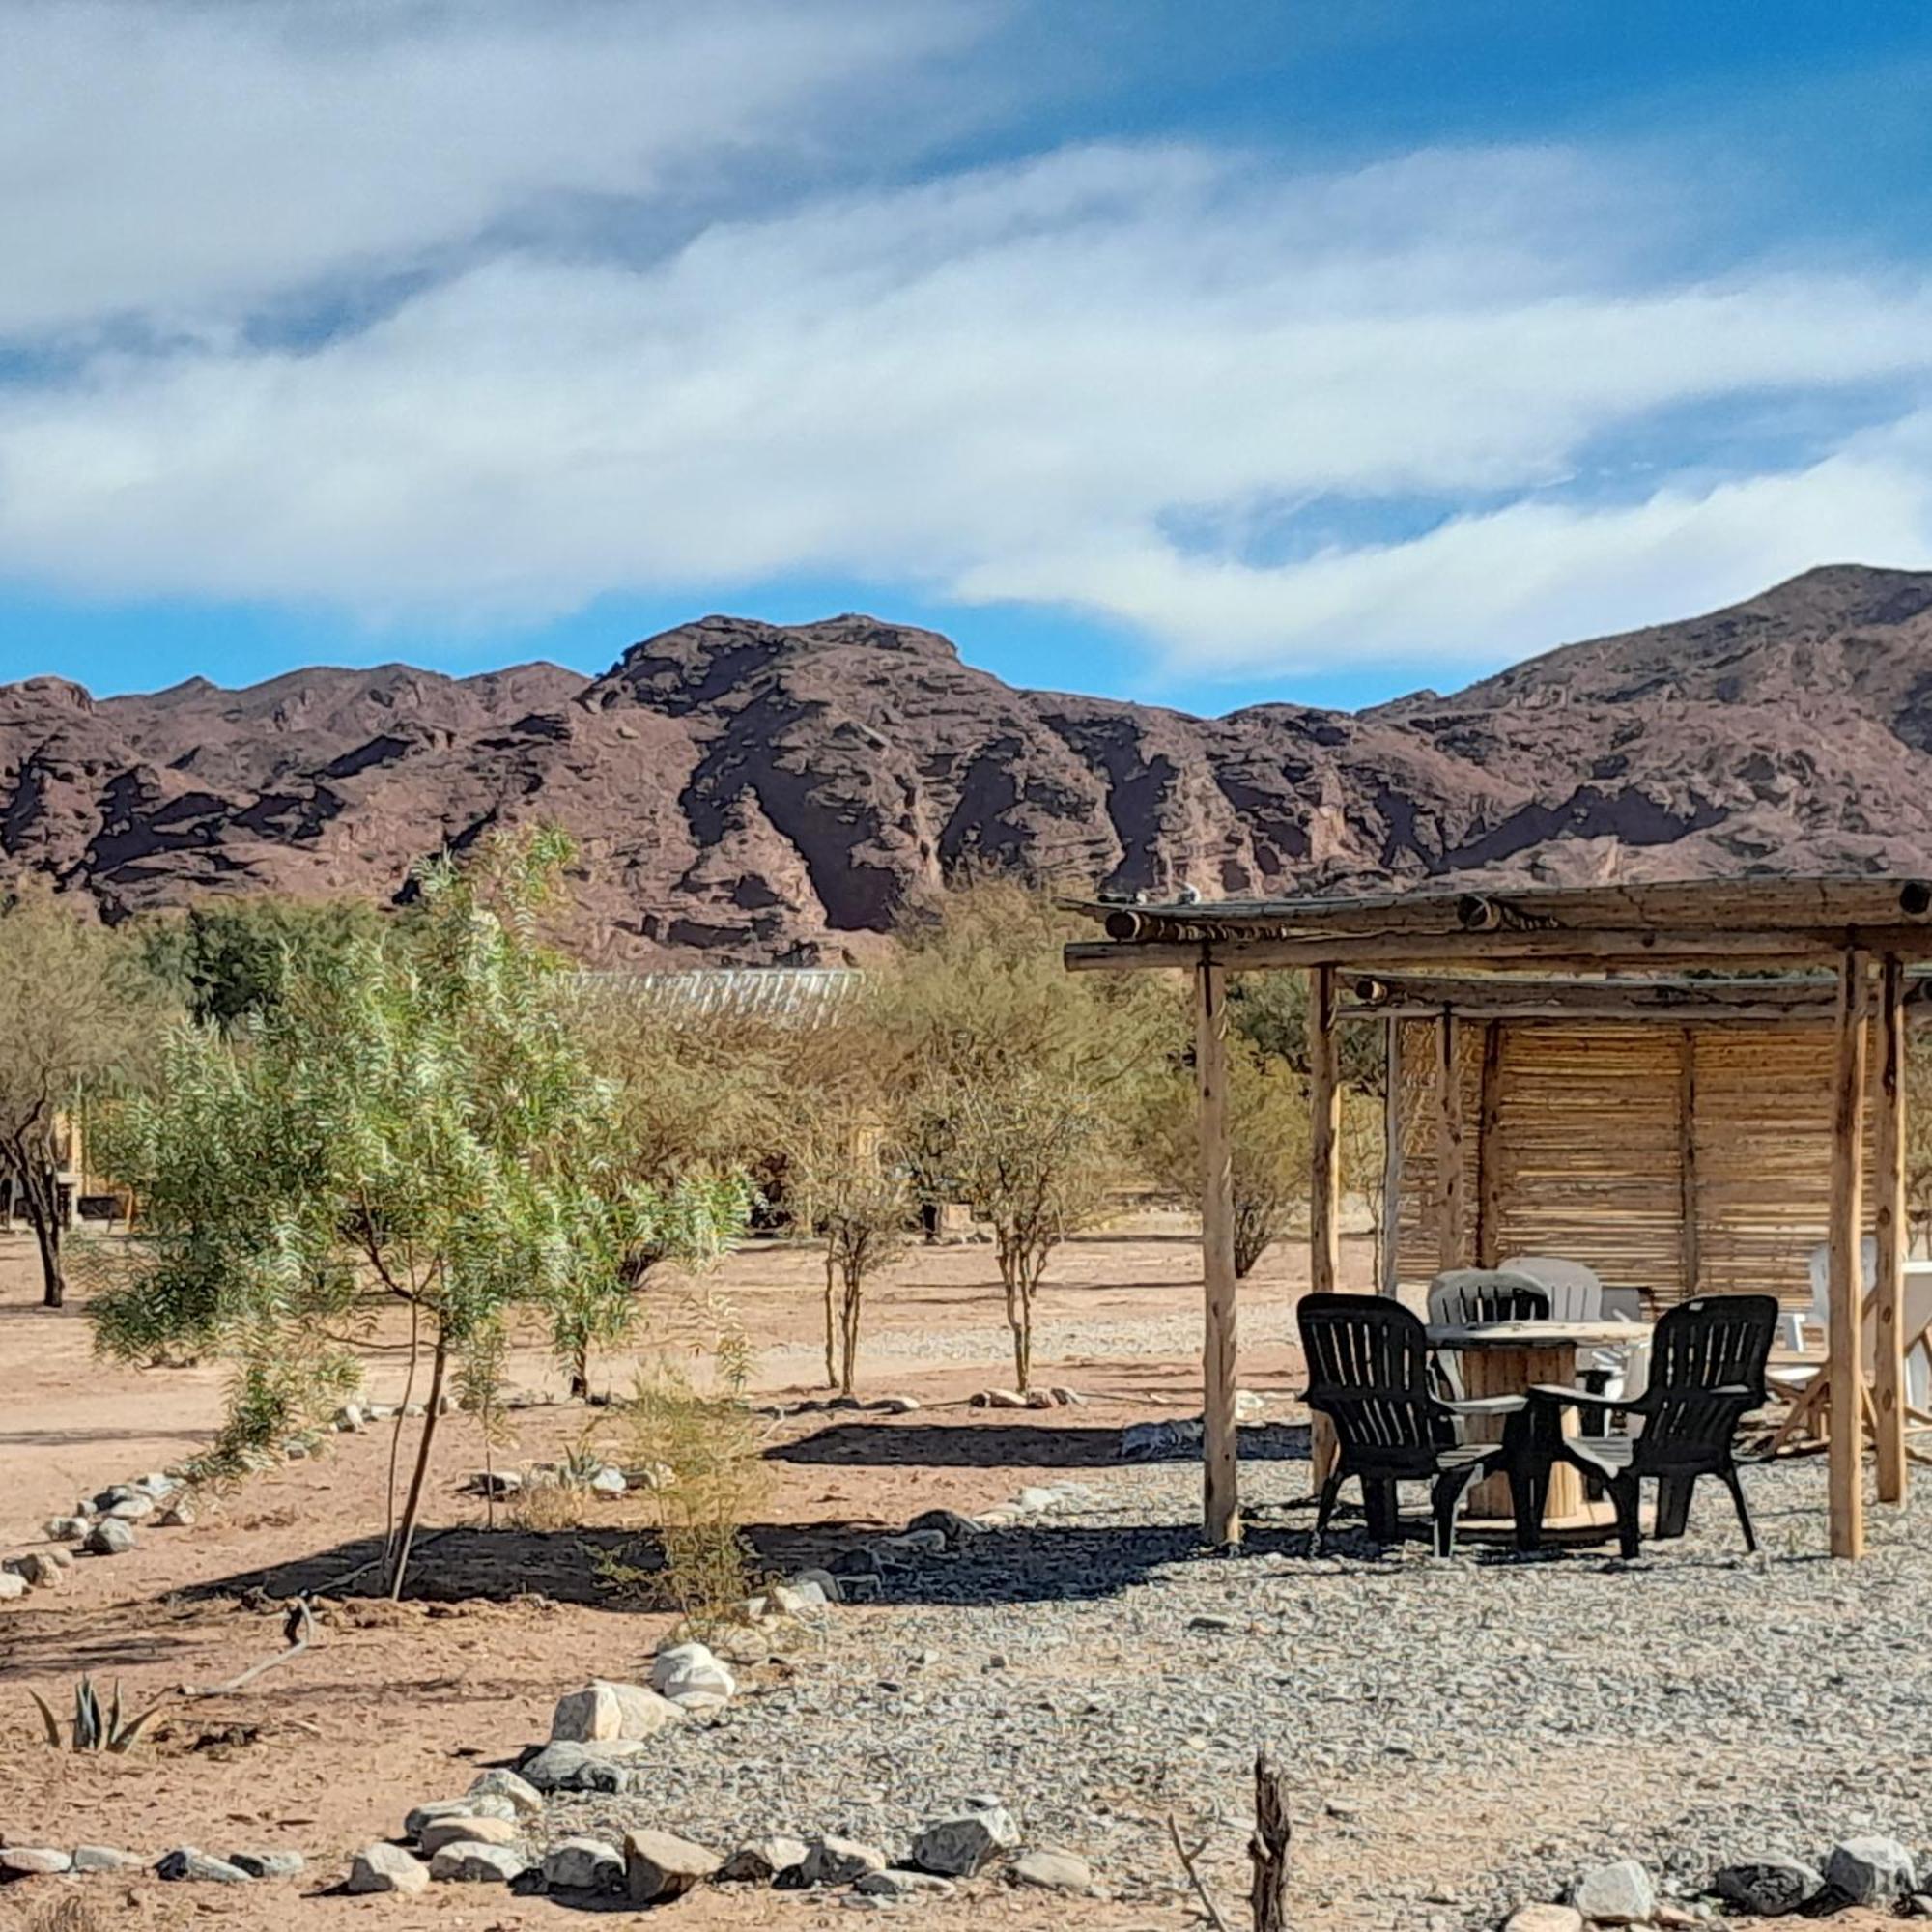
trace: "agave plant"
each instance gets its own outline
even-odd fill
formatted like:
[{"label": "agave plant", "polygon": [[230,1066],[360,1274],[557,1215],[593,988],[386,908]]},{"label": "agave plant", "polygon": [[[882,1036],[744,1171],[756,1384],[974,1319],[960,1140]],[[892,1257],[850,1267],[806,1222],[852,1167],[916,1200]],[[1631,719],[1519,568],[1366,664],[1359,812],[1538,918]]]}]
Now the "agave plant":
[{"label": "agave plant", "polygon": [[69,1734],[64,1736],[61,1724],[50,1705],[37,1692],[29,1691],[41,1714],[48,1742],[57,1748],[124,1754],[131,1748],[163,1706],[163,1698],[137,1715],[125,1716],[120,1681],[116,1679],[110,1702],[104,1711],[90,1675],[83,1674],[75,1684],[73,1715]]}]

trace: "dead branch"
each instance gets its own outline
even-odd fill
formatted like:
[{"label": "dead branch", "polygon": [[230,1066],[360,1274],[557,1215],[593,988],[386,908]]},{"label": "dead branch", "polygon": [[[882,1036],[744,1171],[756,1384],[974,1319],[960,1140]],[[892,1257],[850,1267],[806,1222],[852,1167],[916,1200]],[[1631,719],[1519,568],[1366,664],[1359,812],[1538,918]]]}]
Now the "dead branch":
[{"label": "dead branch", "polygon": [[1266,1750],[1258,1748],[1255,1764],[1255,1829],[1248,1844],[1253,1868],[1250,1898],[1254,1932],[1289,1932],[1288,1890],[1292,1832],[1287,1777]]},{"label": "dead branch", "polygon": [[1208,1846],[1206,1838],[1190,1852],[1182,1840],[1176,1816],[1170,1812],[1167,1820],[1171,1840],[1181,1864],[1215,1932],[1232,1932],[1218,1906],[1200,1874],[1197,1861]]},{"label": "dead branch", "polygon": [[285,1621],[285,1634],[289,1640],[284,1650],[245,1670],[234,1678],[218,1685],[207,1687],[181,1686],[178,1695],[188,1699],[199,1699],[227,1694],[237,1691],[260,1676],[308,1650],[315,1634],[315,1624],[307,1598],[298,1597]]}]

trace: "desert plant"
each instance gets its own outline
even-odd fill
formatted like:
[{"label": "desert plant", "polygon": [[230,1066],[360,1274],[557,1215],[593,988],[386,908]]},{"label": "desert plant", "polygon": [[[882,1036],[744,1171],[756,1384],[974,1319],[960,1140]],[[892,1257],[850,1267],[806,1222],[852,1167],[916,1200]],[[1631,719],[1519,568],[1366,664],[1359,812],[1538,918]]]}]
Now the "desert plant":
[{"label": "desert plant", "polygon": [[743,1333],[732,1323],[718,1335],[711,1349],[711,1388],[697,1389],[685,1364],[668,1354],[639,1379],[621,1414],[632,1462],[658,1472],[649,1492],[662,1549],[662,1568],[654,1573],[610,1558],[601,1567],[608,1582],[643,1589],[680,1612],[685,1623],[699,1634],[734,1620],[738,1607],[753,1589],[753,1556],[744,1540],[743,1527],[769,1491],[769,1474],[762,1458],[767,1428],[746,1399],[753,1353]]},{"label": "desert plant", "polygon": [[125,1713],[120,1681],[115,1681],[110,1703],[103,1709],[90,1674],[83,1674],[76,1682],[73,1694],[73,1715],[65,1736],[60,1721],[49,1703],[36,1691],[28,1692],[39,1710],[48,1743],[57,1748],[122,1755],[129,1751],[168,1701],[163,1697],[139,1714]]},{"label": "desert plant", "polygon": [[95,1904],[77,1892],[71,1891],[37,1906],[24,1922],[23,1932],[106,1932],[107,1921],[99,1916]]},{"label": "desert plant", "polygon": [[[1295,1211],[1307,1204],[1310,1180],[1310,1118],[1305,1083],[1284,1061],[1264,1056],[1247,1041],[1231,1041],[1229,1100],[1236,1275],[1245,1279],[1266,1249],[1286,1232]],[[1132,1116],[1132,1141],[1139,1164],[1153,1187],[1169,1199],[1194,1208],[1202,1197],[1199,1107],[1193,1069],[1180,1067],[1143,1084]]]}]

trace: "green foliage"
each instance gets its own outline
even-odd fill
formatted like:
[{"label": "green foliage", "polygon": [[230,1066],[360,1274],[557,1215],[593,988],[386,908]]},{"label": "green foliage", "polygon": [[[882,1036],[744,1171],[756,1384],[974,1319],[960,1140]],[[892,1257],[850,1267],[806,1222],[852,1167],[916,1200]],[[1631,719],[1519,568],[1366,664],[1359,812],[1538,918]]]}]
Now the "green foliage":
[{"label": "green foliage", "polygon": [[90,1675],[84,1674],[75,1683],[72,1719],[66,1737],[51,1706],[36,1691],[29,1692],[40,1713],[48,1743],[57,1748],[65,1747],[79,1752],[104,1752],[117,1755],[128,1754],[167,1701],[163,1697],[140,1714],[125,1714],[120,1681],[116,1679],[110,1704],[103,1709]]},{"label": "green foliage", "polygon": [[363,942],[380,941],[383,915],[366,902],[350,900],[298,901],[265,895],[149,916],[133,931],[150,975],[173,992],[192,1018],[229,1027],[278,1003],[295,967],[311,971],[327,956]]},{"label": "green foliage", "polygon": [[73,1119],[86,1102],[139,1075],[166,1012],[162,996],[126,937],[100,924],[87,904],[56,895],[43,879],[31,875],[0,909],[0,1176],[17,1181],[40,1246],[45,1303],[60,1306],[65,1291],[57,1178]]},{"label": "green foliage", "polygon": [[[1229,1044],[1229,1111],[1236,1276],[1245,1278],[1268,1247],[1281,1236],[1309,1197],[1311,1126],[1306,1082],[1284,1061],[1265,1056],[1238,1034]],[[1202,1198],[1199,1108],[1193,1069],[1179,1066],[1143,1084],[1133,1117],[1133,1139],[1140,1165],[1154,1188],[1174,1202],[1196,1208]]]},{"label": "green foliage", "polygon": [[400,1589],[448,1373],[498,1347],[504,1324],[523,1308],[547,1318],[562,1347],[622,1332],[631,1309],[624,1262],[641,1240],[710,1253],[730,1235],[738,1195],[666,1196],[633,1180],[623,1165],[618,1087],[599,1070],[577,1023],[564,966],[541,941],[541,922],[572,851],[562,834],[541,828],[488,844],[466,868],[439,861],[417,874],[418,904],[393,937],[360,932],[312,952],[282,951],[278,993],[229,1029],[188,1020],[169,1038],[162,1093],[128,1103],[112,1134],[115,1171],[142,1194],[141,1238],[127,1245],[127,1279],[99,1304],[99,1341],[108,1351],[143,1359],[157,1343],[221,1351],[239,1365],[228,1437],[260,1439],[337,1397],[347,1368],[343,1325],[364,1287],[405,1304],[432,1352],[429,1414],[401,1519],[392,1531],[391,1588]]},{"label": "green foliage", "polygon": [[[1298,969],[1235,975],[1230,981],[1229,1012],[1232,1031],[1248,1039],[1265,1058],[1282,1061],[1304,1078],[1309,1072],[1308,1040],[1309,974]],[[1385,1044],[1380,1023],[1355,1023],[1337,1029],[1340,1082],[1355,1092],[1379,1095],[1385,1090]]]}]

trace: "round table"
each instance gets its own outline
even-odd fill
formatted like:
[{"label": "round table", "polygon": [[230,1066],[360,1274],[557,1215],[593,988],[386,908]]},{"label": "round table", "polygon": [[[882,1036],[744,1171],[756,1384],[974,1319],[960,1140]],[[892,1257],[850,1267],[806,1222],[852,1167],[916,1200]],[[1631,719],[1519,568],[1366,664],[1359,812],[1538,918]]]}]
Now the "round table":
[{"label": "round table", "polygon": [[[1577,1386],[1577,1351],[1645,1342],[1652,1334],[1652,1324],[1633,1321],[1571,1321],[1551,1320],[1428,1325],[1426,1333],[1431,1346],[1458,1352],[1464,1396],[1474,1398],[1525,1393],[1535,1385]],[[1580,1472],[1560,1460],[1551,1468],[1543,1527],[1553,1530],[1598,1526],[1605,1514],[1588,1503]],[[1465,1508],[1474,1527],[1486,1519],[1509,1522],[1513,1515],[1507,1477],[1499,1472],[1471,1488]],[[1460,1419],[1468,1441],[1501,1441],[1507,1420],[1504,1416],[1474,1415]]]}]

